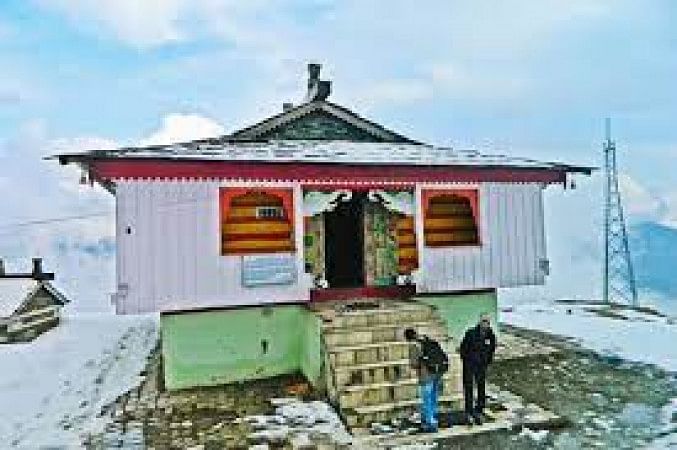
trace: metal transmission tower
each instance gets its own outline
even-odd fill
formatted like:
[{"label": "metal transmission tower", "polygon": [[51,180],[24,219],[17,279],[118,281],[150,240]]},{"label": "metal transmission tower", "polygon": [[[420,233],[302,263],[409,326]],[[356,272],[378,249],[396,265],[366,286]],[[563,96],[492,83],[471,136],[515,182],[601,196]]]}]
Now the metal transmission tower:
[{"label": "metal transmission tower", "polygon": [[603,302],[608,303],[624,303],[638,306],[638,300],[633,267],[630,255],[628,240],[619,188],[616,161],[616,144],[611,140],[610,131],[610,119],[606,119],[606,140],[604,144],[604,160],[605,177],[604,200],[604,236],[605,246],[603,284]]}]

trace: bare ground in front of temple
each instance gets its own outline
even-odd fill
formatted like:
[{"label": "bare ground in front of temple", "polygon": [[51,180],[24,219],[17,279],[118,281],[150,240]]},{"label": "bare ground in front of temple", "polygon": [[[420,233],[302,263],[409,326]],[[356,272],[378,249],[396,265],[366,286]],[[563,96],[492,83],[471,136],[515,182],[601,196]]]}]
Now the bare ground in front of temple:
[{"label": "bare ground in front of temple", "polygon": [[604,357],[581,348],[570,341],[534,331],[506,327],[505,332],[530,340],[536,345],[545,344],[558,348],[559,352],[498,361],[490,368],[489,383],[523,397],[523,401],[534,403],[567,419],[570,423],[569,427],[548,432],[537,441],[535,433],[503,432],[478,436],[469,436],[440,444],[439,448],[452,449],[470,448],[503,449],[572,449],[589,448],[612,449],[637,449],[664,433],[677,433],[677,417],[667,418],[672,424],[664,423],[665,417],[661,417],[663,407],[677,396],[677,377],[652,366],[631,363],[612,357]]},{"label": "bare ground in front of temple", "polygon": [[[514,358],[496,360],[490,369],[489,382],[493,385],[521,396],[526,403],[534,403],[567,419],[570,427],[538,435],[530,432],[496,432],[488,434],[458,437],[446,442],[438,442],[439,448],[534,449],[554,448],[559,449],[591,448],[628,449],[638,448],[666,430],[666,424],[661,422],[661,407],[677,396],[677,378],[653,367],[601,356],[581,348],[569,341],[539,332],[506,328],[502,336],[517,336],[533,345],[555,347],[555,352],[528,354]],[[274,412],[268,399],[298,394],[310,400],[316,396],[298,375],[218,387],[193,389],[170,393],[162,390],[159,374],[159,358],[156,352],[150,361],[146,378],[143,385],[119,399],[102,413],[107,421],[106,432],[87,438],[87,448],[248,448],[247,436],[253,431],[247,423],[235,423],[235,418]],[[673,433],[677,424],[672,423]]]},{"label": "bare ground in front of temple", "polygon": [[247,437],[252,431],[251,426],[245,423],[237,423],[236,419],[254,415],[271,414],[275,410],[269,400],[273,398],[297,396],[306,400],[315,400],[315,395],[301,375],[283,376],[263,380],[212,387],[189,389],[170,393],[162,388],[160,353],[156,350],[150,358],[144,381],[139,387],[122,396],[101,412],[107,421],[104,432],[87,438],[84,444],[89,449],[123,448],[128,449],[184,449],[193,448],[214,449],[245,449],[249,447]]}]

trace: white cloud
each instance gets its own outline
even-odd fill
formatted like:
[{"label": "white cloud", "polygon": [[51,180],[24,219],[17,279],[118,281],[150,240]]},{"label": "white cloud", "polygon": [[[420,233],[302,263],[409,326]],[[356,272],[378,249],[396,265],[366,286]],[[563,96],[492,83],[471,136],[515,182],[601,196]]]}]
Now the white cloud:
[{"label": "white cloud", "polygon": [[527,78],[524,74],[513,74],[507,69],[498,77],[493,73],[486,71],[482,68],[442,62],[431,64],[429,76],[436,92],[451,98],[461,98],[481,100],[488,100],[496,102],[515,99],[526,91],[525,85]]},{"label": "white cloud", "polygon": [[[97,184],[80,184],[80,170],[73,165],[63,166],[52,160],[44,161],[44,156],[68,152],[115,148],[119,146],[115,141],[99,137],[54,138],[49,135],[43,122],[33,121],[24,124],[18,131],[16,136],[0,146],[0,188],[18,194],[6,196],[0,205],[0,254],[12,267],[23,268],[29,266],[31,257],[44,257],[46,269],[56,271],[56,283],[75,299],[73,308],[81,310],[105,310],[109,307],[108,294],[114,290],[114,260],[111,247],[115,241],[114,197]],[[223,128],[211,119],[189,114],[171,114],[164,118],[161,128],[140,141],[147,144],[174,141],[183,141],[195,138],[223,134]]]},{"label": "white cloud", "polygon": [[223,126],[214,120],[195,114],[169,114],[163,118],[161,127],[157,131],[153,132],[147,137],[140,140],[139,145],[143,146],[150,145],[155,145],[184,142],[202,138],[215,137],[225,134],[225,130]]},{"label": "white cloud", "polygon": [[62,14],[77,26],[91,33],[111,36],[130,46],[145,49],[188,40],[197,39],[205,35],[215,36],[237,45],[244,44],[250,46],[268,45],[279,41],[279,36],[271,27],[261,26],[261,20],[273,21],[280,16],[276,12],[282,9],[287,2],[275,2],[268,0],[253,0],[244,2],[235,0],[42,0],[33,0],[46,9]]},{"label": "white cloud", "polygon": [[621,193],[624,210],[629,220],[658,220],[662,205],[662,199],[652,193],[635,179],[628,175],[621,173],[619,176],[619,186]]},{"label": "white cloud", "polygon": [[136,47],[146,48],[180,40],[185,37],[179,27],[180,16],[186,0],[36,0],[39,4],[49,9],[63,14],[70,20],[87,29],[97,33],[102,31],[111,34],[123,42]]},{"label": "white cloud", "polygon": [[0,66],[4,67],[0,75],[0,107],[7,105],[13,107],[22,103],[33,102],[45,96],[39,83],[32,79],[33,74],[26,75],[16,71],[12,61],[4,59],[0,59]]},{"label": "white cloud", "polygon": [[662,213],[660,220],[661,224],[674,228],[677,228],[677,191],[674,191],[667,194],[664,198]]},{"label": "white cloud", "polygon": [[[15,136],[3,145],[4,149],[0,153],[0,165],[5,184],[11,188],[12,195],[7,195],[0,206],[0,255],[14,267],[26,267],[31,257],[44,257],[46,270],[56,271],[56,284],[74,297],[75,304],[88,309],[105,309],[109,306],[106,295],[113,287],[113,260],[106,256],[107,249],[106,242],[113,242],[114,230],[114,199],[99,186],[79,185],[79,172],[73,167],[59,166],[57,162],[42,160],[44,156],[61,150],[74,151],[115,145],[111,142],[88,138],[54,140],[49,137],[42,122],[33,120],[21,127]],[[96,213],[86,218],[74,220],[61,220],[62,218]]]},{"label": "white cloud", "polygon": [[367,86],[356,93],[355,96],[358,103],[370,102],[371,103],[408,103],[430,99],[433,94],[432,85],[425,80],[417,79],[387,79],[374,82],[372,85]]}]

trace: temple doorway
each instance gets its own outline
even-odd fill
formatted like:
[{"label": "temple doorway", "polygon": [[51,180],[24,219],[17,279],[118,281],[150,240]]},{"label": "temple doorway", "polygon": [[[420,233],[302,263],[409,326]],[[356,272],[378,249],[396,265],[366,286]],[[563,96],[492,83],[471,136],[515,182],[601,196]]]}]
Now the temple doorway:
[{"label": "temple doorway", "polygon": [[364,208],[366,194],[353,193],[350,200],[339,202],[333,211],[325,212],[325,253],[326,277],[330,287],[334,288],[341,287],[359,287],[364,285]]}]

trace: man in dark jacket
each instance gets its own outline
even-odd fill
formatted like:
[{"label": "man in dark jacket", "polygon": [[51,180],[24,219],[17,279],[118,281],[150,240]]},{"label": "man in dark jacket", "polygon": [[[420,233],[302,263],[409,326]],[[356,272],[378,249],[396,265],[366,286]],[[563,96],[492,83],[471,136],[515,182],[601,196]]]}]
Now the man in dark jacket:
[{"label": "man in dark jacket", "polygon": [[[487,367],[492,362],[496,344],[496,338],[491,326],[489,315],[482,313],[478,325],[466,331],[459,350],[463,364],[463,377],[465,408],[465,423],[470,424],[475,423],[480,424],[484,421],[483,410],[486,404],[485,383]],[[477,385],[477,402],[473,406],[473,384]]]},{"label": "man in dark jacket", "polygon": [[421,402],[420,406],[421,422],[422,430],[426,432],[436,432],[438,429],[438,397],[440,393],[442,384],[440,375],[431,372],[423,361],[424,357],[422,341],[426,336],[419,336],[413,328],[407,328],[404,332],[405,339],[410,343],[409,352],[409,358],[411,367],[415,369],[418,379]]}]

